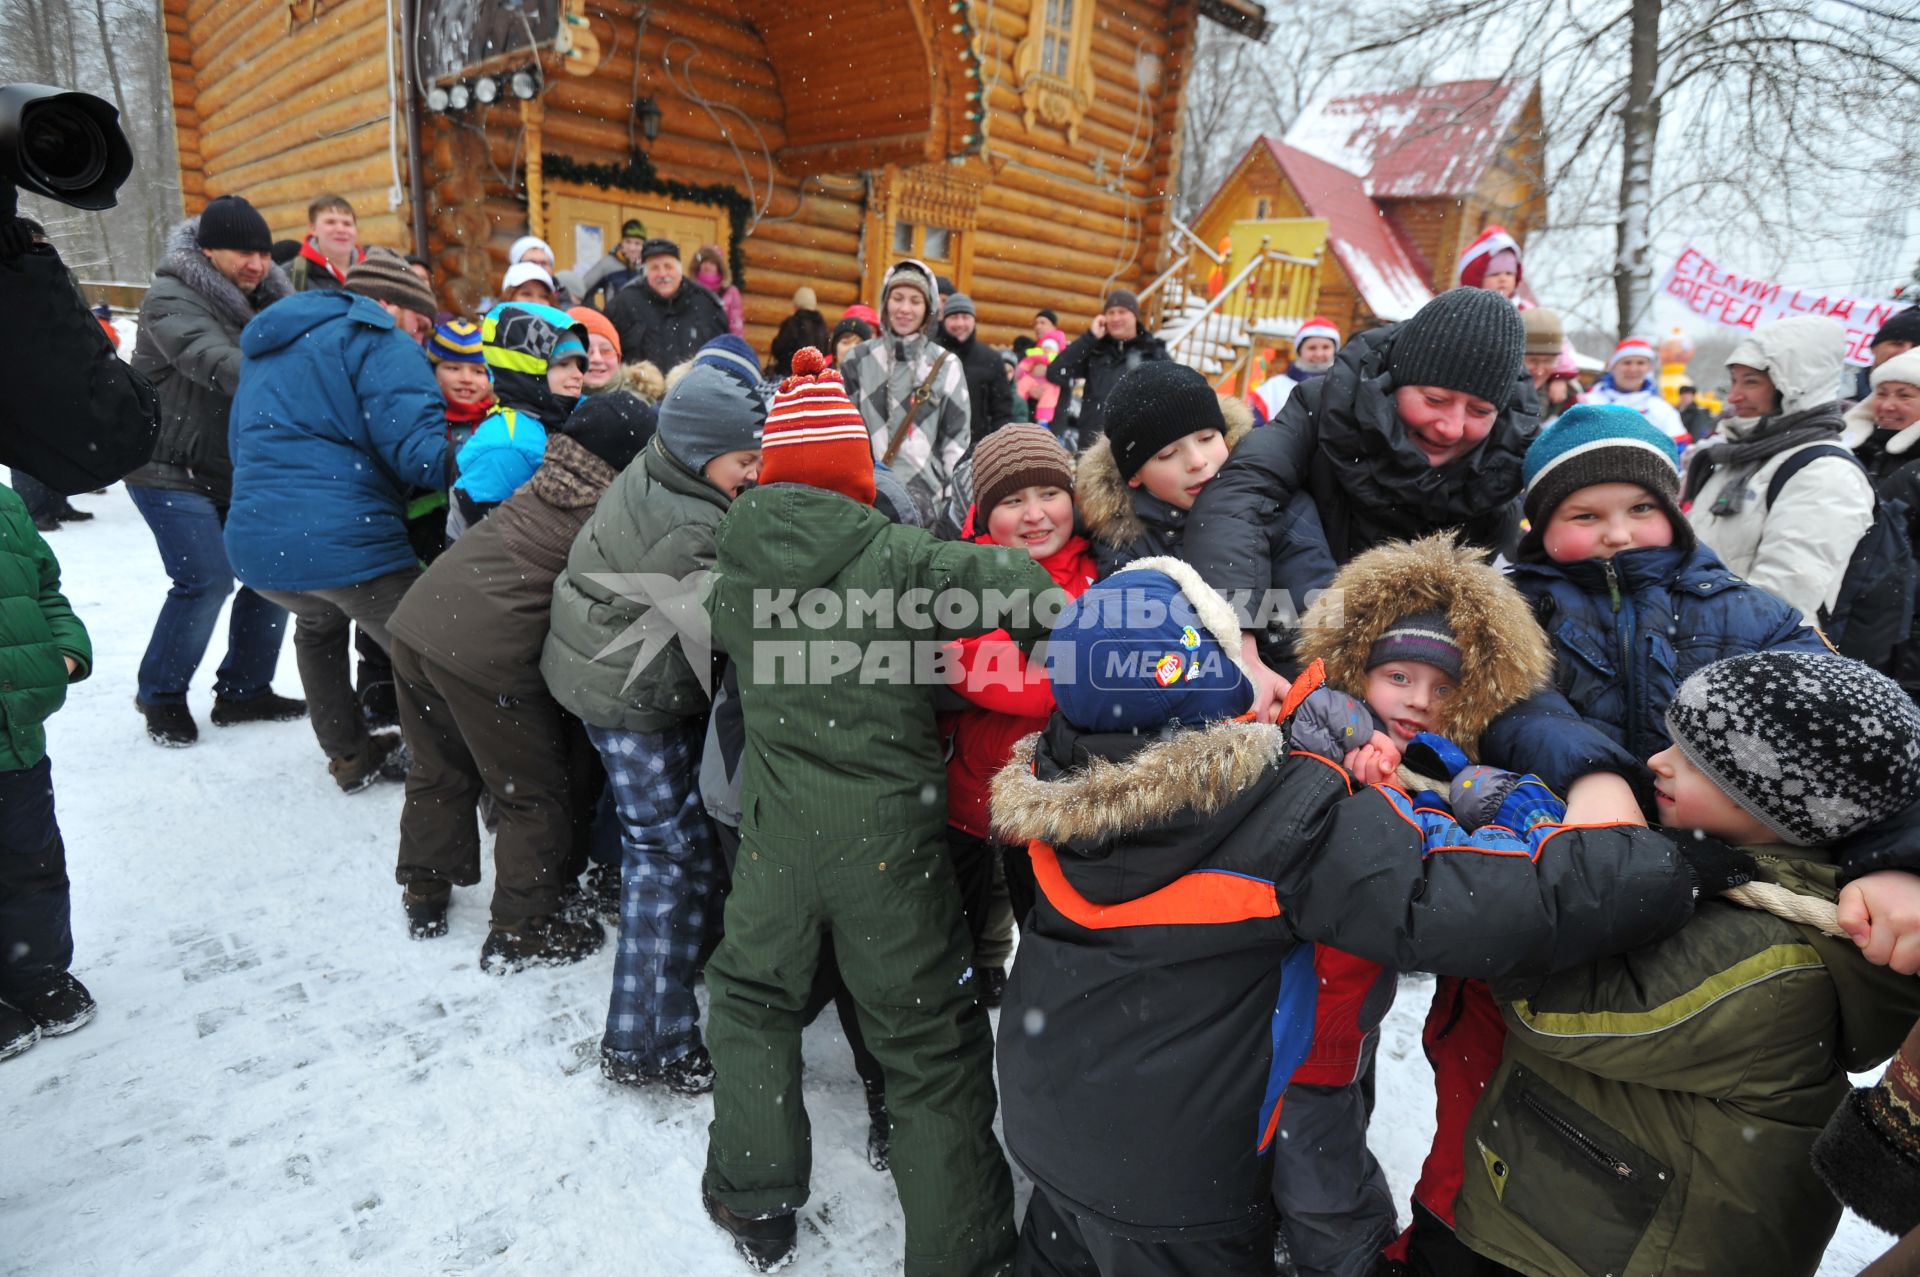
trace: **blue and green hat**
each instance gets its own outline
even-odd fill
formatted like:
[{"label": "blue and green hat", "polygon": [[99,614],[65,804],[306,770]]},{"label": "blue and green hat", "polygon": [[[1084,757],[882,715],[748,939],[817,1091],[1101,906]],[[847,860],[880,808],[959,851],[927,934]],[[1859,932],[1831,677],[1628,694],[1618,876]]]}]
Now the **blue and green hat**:
[{"label": "blue and green hat", "polygon": [[1575,405],[1552,423],[1530,446],[1523,461],[1524,511],[1536,531],[1544,526],[1557,506],[1574,492],[1584,487],[1614,482],[1636,484],[1660,498],[1677,525],[1686,523],[1676,504],[1680,488],[1679,455],[1674,441],[1635,410],[1624,405]]}]

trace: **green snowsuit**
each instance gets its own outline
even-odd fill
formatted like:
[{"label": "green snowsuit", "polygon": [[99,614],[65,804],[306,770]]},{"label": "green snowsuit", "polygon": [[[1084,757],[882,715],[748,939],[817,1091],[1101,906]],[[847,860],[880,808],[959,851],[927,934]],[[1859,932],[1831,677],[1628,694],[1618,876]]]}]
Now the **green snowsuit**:
[{"label": "green snowsuit", "polygon": [[[973,989],[970,948],[945,847],[947,800],[931,685],[915,673],[910,644],[924,657],[949,640],[1000,628],[999,622],[945,612],[936,601],[1053,588],[1047,573],[1021,551],[938,541],[837,494],[792,484],[752,490],[734,503],[719,532],[717,566],[708,603],[715,643],[737,663],[745,726],[741,844],[723,940],[707,966],[710,1007],[707,1041],[717,1075],[705,1187],[735,1213],[758,1215],[797,1209],[809,1194],[810,1133],[801,1095],[801,1020],[824,935],[831,934],[840,972],[859,1006],[861,1029],[885,1071],[892,1126],[892,1168],[904,1213],[908,1277],[1004,1273],[1013,1253],[1011,1181],[995,1137],[991,1031]],[[889,592],[900,605],[851,618],[845,605],[858,592]],[[1043,633],[1030,615],[1008,633],[1025,644]]]}]

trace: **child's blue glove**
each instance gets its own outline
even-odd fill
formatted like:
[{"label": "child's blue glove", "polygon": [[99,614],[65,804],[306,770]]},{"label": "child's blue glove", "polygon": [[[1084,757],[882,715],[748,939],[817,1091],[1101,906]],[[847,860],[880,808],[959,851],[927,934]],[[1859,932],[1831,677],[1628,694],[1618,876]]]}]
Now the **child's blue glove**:
[{"label": "child's blue glove", "polygon": [[1435,733],[1420,733],[1403,750],[1403,764],[1421,774],[1450,779],[1449,802],[1458,822],[1470,831],[1492,824],[1524,834],[1540,824],[1563,823],[1566,805],[1537,777],[1471,763],[1459,745]]}]

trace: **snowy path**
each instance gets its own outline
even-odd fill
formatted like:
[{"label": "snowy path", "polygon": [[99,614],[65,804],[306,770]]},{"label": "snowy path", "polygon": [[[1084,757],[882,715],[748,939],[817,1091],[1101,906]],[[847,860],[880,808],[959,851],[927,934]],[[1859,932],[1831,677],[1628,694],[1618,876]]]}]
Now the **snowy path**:
[{"label": "snowy path", "polygon": [[[392,874],[399,787],[339,796],[305,723],[213,729],[207,721],[219,640],[192,697],[203,740],[185,752],[149,746],[132,705],[135,668],[167,583],[144,525],[121,489],[78,501],[100,517],[52,536],[70,598],[94,635],[97,667],[49,729],[73,884],[78,973],[102,1005],[96,1022],[0,1067],[0,1273],[223,1274],[266,1267],[295,1272],[435,1273],[498,1272],[737,1274],[745,1271],[698,1205],[709,1103],[618,1089],[600,1079],[594,1060],[610,980],[611,948],[575,968],[490,979],[477,970],[488,886],[457,893],[450,937],[422,944],[406,939]],[[865,1111],[844,1043],[830,1014],[809,1033],[807,1102],[814,1126],[814,1199],[805,1210],[795,1277],[862,1277],[899,1271],[900,1230],[892,1183],[864,1163]],[[1373,1138],[1403,1202],[1431,1132],[1431,1095],[1417,1037],[1428,984],[1410,980],[1387,1030]],[[1888,1241],[1849,1217],[1821,1273],[1852,1274]],[[299,694],[290,650],[283,652],[278,690]]]}]

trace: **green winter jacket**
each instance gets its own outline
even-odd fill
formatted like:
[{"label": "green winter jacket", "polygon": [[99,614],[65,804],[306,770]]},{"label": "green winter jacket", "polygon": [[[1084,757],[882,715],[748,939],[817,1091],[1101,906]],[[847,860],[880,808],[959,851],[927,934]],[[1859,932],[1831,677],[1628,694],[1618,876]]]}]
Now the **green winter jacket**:
[{"label": "green winter jacket", "polygon": [[[855,840],[921,841],[942,831],[948,818],[943,750],[935,721],[933,663],[954,639],[1004,628],[966,605],[992,589],[1004,595],[1027,591],[1035,601],[1054,587],[1049,575],[1022,550],[939,541],[924,531],[891,523],[874,509],[823,489],[781,483],[742,494],[720,528],[717,564],[707,602],[715,645],[736,661],[746,732],[741,801],[743,834],[762,829],[786,839],[811,837],[840,854]],[[1030,644],[1044,633],[1039,606],[1006,628],[1017,643]]]},{"label": "green winter jacket", "polygon": [[[550,631],[540,660],[540,670],[554,699],[585,722],[604,729],[655,733],[707,714],[712,672],[693,669],[676,634],[676,619],[698,618],[699,575],[714,564],[716,530],[730,505],[729,497],[675,458],[657,435],[613,483],[572,545],[565,570],[554,582]],[[666,615],[655,603],[667,599]]]},{"label": "green winter jacket", "polygon": [[[0,488],[0,715],[4,715],[5,739],[0,744],[0,771],[16,770],[36,765],[46,753],[44,721],[63,705],[68,685],[86,678],[91,671],[91,647],[87,632],[60,591],[59,563],[34,526],[22,499],[9,488]],[[77,665],[69,676],[63,657],[72,657]]]},{"label": "green winter jacket", "polygon": [[[1503,1064],[1477,1105],[1467,1134],[1465,1179],[1457,1203],[1457,1235],[1474,1250],[1527,1274],[1548,1277],[1739,1274],[1743,1277],[1812,1277],[1841,1212],[1812,1167],[1810,1147],[1849,1090],[1847,1075],[1889,1059],[1920,1012],[1920,981],[1867,963],[1852,943],[1731,903],[1707,899],[1686,926],[1662,942],[1557,975],[1504,1008],[1509,1031]],[[1763,879],[1830,900],[1837,896],[1838,873],[1821,851],[1778,847],[1754,849]]]}]

